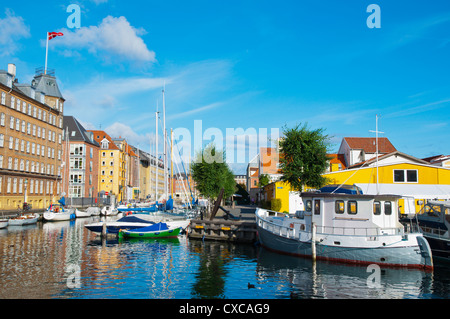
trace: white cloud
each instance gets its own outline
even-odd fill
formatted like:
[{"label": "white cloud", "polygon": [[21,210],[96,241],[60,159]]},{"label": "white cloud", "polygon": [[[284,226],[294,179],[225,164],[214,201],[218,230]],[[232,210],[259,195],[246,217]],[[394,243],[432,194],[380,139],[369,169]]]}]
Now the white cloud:
[{"label": "white cloud", "polygon": [[155,52],[151,51],[140,36],[147,34],[143,28],[136,28],[130,25],[126,18],[122,16],[117,18],[110,16],[106,16],[102,21],[99,26],[82,27],[73,31],[66,29],[62,29],[64,36],[54,40],[54,46],[58,46],[66,48],[63,54],[68,55],[67,50],[79,50],[86,49],[91,53],[97,55],[108,62],[113,58],[119,58],[133,62],[155,62]]},{"label": "white cloud", "polygon": [[149,151],[150,145],[154,143],[155,139],[155,135],[151,133],[147,133],[140,135],[138,134],[129,126],[119,122],[116,122],[104,129],[112,138],[117,138],[121,137],[126,139],[128,143],[145,151]]},{"label": "white cloud", "polygon": [[22,17],[15,16],[13,12],[9,9],[5,9],[6,18],[0,20],[0,56],[12,55],[18,51],[19,47],[17,41],[23,38],[28,38],[31,36],[29,28],[24,22]]}]

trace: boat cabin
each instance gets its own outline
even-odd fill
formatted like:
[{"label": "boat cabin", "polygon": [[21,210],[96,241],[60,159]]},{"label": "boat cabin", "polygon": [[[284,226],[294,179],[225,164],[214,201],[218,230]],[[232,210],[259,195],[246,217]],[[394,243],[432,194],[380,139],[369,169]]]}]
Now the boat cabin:
[{"label": "boat cabin", "polygon": [[354,235],[367,235],[370,229],[374,235],[379,234],[377,229],[385,229],[383,233],[395,233],[395,229],[402,228],[402,224],[398,220],[398,200],[401,196],[393,195],[374,195],[352,194],[338,194],[326,193],[304,192],[301,196],[305,206],[305,210],[304,214],[305,224],[315,223],[317,227],[317,232],[324,233],[343,234],[348,231],[352,231]]}]

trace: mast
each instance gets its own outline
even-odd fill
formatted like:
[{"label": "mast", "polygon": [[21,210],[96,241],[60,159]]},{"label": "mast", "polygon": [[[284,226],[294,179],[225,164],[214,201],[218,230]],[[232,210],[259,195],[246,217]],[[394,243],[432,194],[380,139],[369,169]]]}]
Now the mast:
[{"label": "mast", "polygon": [[171,179],[172,183],[171,188],[171,194],[173,200],[174,196],[173,198],[174,188],[174,180],[173,163],[173,131],[171,127],[171,174],[172,178]]},{"label": "mast", "polygon": [[167,151],[166,144],[167,134],[166,130],[165,111],[165,83],[164,81],[164,86],[162,91],[163,103],[163,161],[164,165],[163,169],[164,173],[164,196],[167,202],[168,197],[167,178]]},{"label": "mast", "polygon": [[154,113],[156,114],[155,119],[156,117],[156,136],[155,149],[156,147],[155,154],[155,160],[156,158],[155,165],[155,203],[157,202],[158,198],[158,168],[159,164],[158,151],[158,116],[159,112],[157,111]]},{"label": "mast", "polygon": [[383,132],[379,132],[378,129],[378,115],[376,115],[376,130],[374,131],[369,131],[376,133],[376,175],[377,173],[376,180],[376,190],[377,196],[379,193],[379,170],[378,159],[379,155],[378,148],[378,133],[385,133]]}]

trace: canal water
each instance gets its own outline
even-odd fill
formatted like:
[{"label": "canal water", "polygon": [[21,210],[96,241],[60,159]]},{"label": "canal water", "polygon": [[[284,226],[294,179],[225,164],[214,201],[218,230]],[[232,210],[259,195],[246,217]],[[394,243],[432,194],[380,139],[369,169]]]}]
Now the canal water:
[{"label": "canal water", "polygon": [[337,299],[359,298],[382,299],[430,299],[450,297],[450,265],[437,264],[434,272],[400,269],[381,269],[378,282],[370,280],[371,271],[364,267],[318,262],[313,266],[311,260],[275,254],[255,245],[224,243],[189,239],[183,235],[177,239],[135,240],[101,239],[86,229],[85,224],[100,220],[100,216],[64,222],[43,223],[22,227],[10,227],[0,230],[0,298],[67,299],[117,298],[138,299],[289,299],[293,298],[306,299],[316,298]]}]

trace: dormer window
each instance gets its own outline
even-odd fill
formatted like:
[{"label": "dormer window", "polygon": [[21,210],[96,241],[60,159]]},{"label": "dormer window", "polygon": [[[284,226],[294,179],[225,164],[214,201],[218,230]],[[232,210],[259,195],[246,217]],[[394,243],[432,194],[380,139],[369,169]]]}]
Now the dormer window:
[{"label": "dormer window", "polygon": [[108,149],[109,147],[109,141],[106,139],[105,139],[101,141],[101,148],[104,149]]}]

